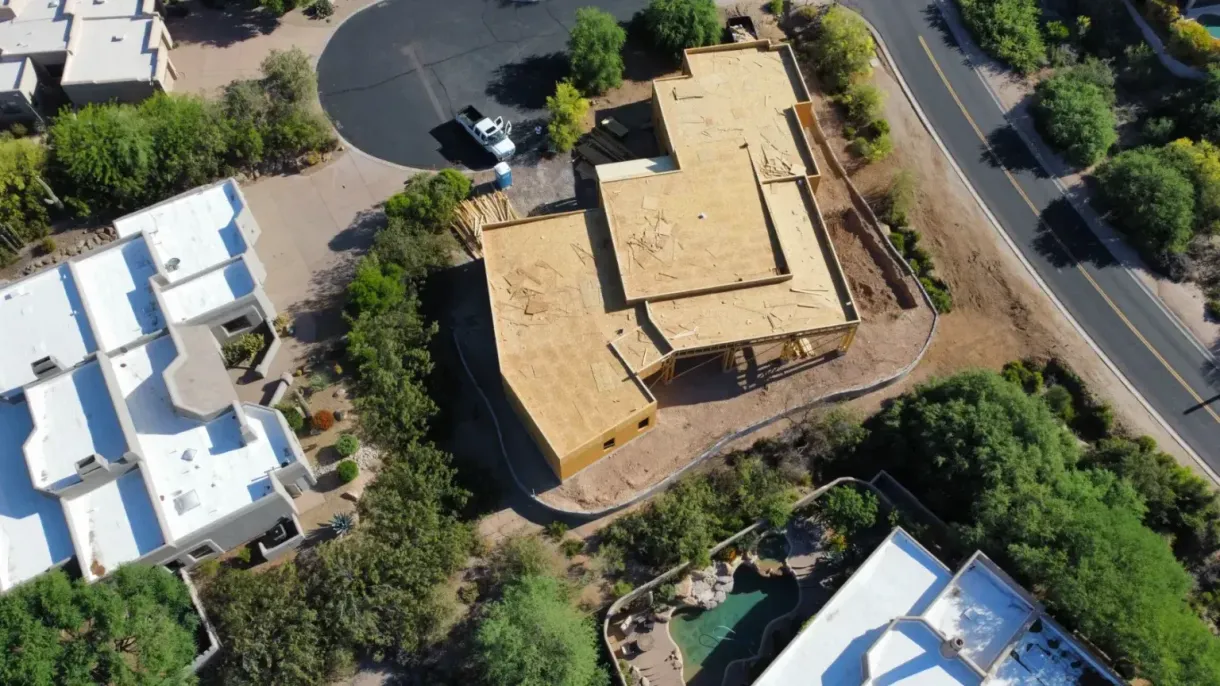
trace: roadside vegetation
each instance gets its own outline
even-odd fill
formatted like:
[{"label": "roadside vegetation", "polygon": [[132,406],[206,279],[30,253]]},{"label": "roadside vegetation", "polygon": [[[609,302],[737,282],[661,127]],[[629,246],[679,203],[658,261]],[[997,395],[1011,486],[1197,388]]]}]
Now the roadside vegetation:
[{"label": "roadside vegetation", "polygon": [[1109,66],[1096,58],[1090,58],[1079,64],[1060,69],[1036,87],[1037,101],[1034,108],[1037,124],[1048,142],[1061,151],[1070,162],[1080,167],[1088,167],[1100,161],[1117,141],[1115,106],[1114,76]]},{"label": "roadside vegetation", "polygon": [[875,45],[866,25],[858,16],[843,7],[833,6],[819,17],[814,39],[805,43],[801,50],[813,65],[821,82],[844,112],[845,134],[852,142],[852,151],[869,162],[877,162],[891,155],[893,148],[889,122],[882,116],[883,95],[869,80],[872,72],[871,61],[874,55]]},{"label": "roadside vegetation", "polygon": [[162,567],[131,565],[120,567],[104,580],[90,584],[82,580],[70,581],[64,571],[54,570],[0,595],[0,683],[15,686],[60,686],[66,684],[195,684],[188,667],[201,649],[195,642],[199,620],[183,581]]},{"label": "roadside vegetation", "polygon": [[891,243],[908,264],[929,296],[938,312],[945,314],[952,311],[953,301],[948,285],[936,275],[933,258],[920,244],[921,234],[909,224],[918,192],[916,177],[911,171],[903,169],[894,175],[885,198],[881,205],[881,217],[891,228],[889,239]]},{"label": "roadside vegetation", "polygon": [[1042,14],[1036,0],[958,0],[963,19],[982,48],[998,59],[1024,74],[1032,73],[1046,63],[1046,48],[1040,24]]}]

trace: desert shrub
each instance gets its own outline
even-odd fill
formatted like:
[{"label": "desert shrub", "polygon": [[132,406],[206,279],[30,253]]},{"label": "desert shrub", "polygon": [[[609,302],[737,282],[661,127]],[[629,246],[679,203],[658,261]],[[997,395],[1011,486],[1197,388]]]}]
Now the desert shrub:
[{"label": "desert shrub", "polygon": [[0,140],[0,221],[20,242],[28,242],[44,237],[49,230],[47,206],[43,199],[47,197],[39,182],[47,167],[47,149],[33,139]]},{"label": "desert shrub", "polygon": [[1063,152],[1068,160],[1078,166],[1087,167],[1102,159],[1117,139],[1117,121],[1112,108],[1114,102],[1113,77],[1104,63],[1094,61],[1090,67],[1065,69],[1037,85],[1038,99],[1034,109],[1039,127],[1052,145]]},{"label": "desert shrub", "polygon": [[1147,119],[1144,123],[1142,129],[1142,134],[1146,142],[1155,145],[1163,145],[1170,142],[1174,137],[1176,129],[1176,123],[1173,118],[1164,116],[1154,116]]},{"label": "desert shrub", "polygon": [[350,434],[343,434],[336,440],[335,449],[340,456],[345,458],[350,457],[356,453],[360,447],[360,442],[356,437]]},{"label": "desert shrub", "polygon": [[953,308],[953,300],[947,285],[942,281],[933,277],[920,277],[920,282],[929,296],[936,311],[942,314],[946,314],[951,312]]},{"label": "desert shrub", "polygon": [[1195,194],[1195,232],[1213,233],[1220,228],[1220,148],[1206,140],[1196,142],[1183,138],[1171,142],[1160,150],[1160,156],[1188,177],[1194,186]]},{"label": "desert shrub", "polygon": [[561,542],[560,548],[565,557],[572,558],[582,553],[584,549],[584,541],[577,539],[566,539]]},{"label": "desert shrub", "polygon": [[349,483],[355,480],[359,473],[359,466],[354,460],[346,459],[340,462],[336,468],[336,472],[341,482],[345,484]]},{"label": "desert shrub", "polygon": [[820,517],[836,532],[848,538],[876,524],[879,510],[879,501],[874,493],[849,486],[840,485],[829,490],[817,499],[816,504]]},{"label": "desert shrub", "polygon": [[594,563],[603,576],[611,576],[622,573],[625,569],[625,553],[621,546],[613,543],[603,542],[598,547]]},{"label": "desert shrub", "polygon": [[[409,226],[437,233],[447,231],[457,205],[469,196],[472,188],[472,180],[456,170],[446,169],[434,174],[427,173],[415,175],[405,183],[403,191],[392,196],[385,202],[384,210],[388,220],[402,222]],[[390,260],[402,268],[401,260]]]},{"label": "desert shrub", "polygon": [[505,540],[488,555],[488,577],[494,584],[502,585],[527,576],[555,576],[560,568],[560,563],[553,551],[536,536],[517,536]]},{"label": "desert shrub", "polygon": [[1208,298],[1205,304],[1205,314],[1213,321],[1220,321],[1220,298]]},{"label": "desert shrub", "polygon": [[631,583],[625,580],[618,580],[612,585],[611,592],[614,597],[617,598],[623,597],[632,591],[634,587]]},{"label": "desert shrub", "polygon": [[554,520],[546,525],[544,529],[546,535],[554,541],[561,541],[568,531],[568,525],[562,521]]},{"label": "desert shrub", "polygon": [[1036,365],[1028,364],[1020,360],[1014,360],[1005,364],[1002,369],[1002,376],[1007,380],[1023,388],[1026,393],[1033,394],[1041,393],[1044,381],[1041,371]]},{"label": "desert shrub", "polygon": [[326,431],[333,427],[335,423],[335,419],[333,413],[329,410],[324,409],[314,413],[311,419],[311,423],[314,428],[320,431]]},{"label": "desert shrub", "polygon": [[252,559],[252,548],[248,545],[244,545],[236,550],[234,554],[234,558],[244,565],[249,565]]},{"label": "desert shrub", "polygon": [[893,142],[888,131],[872,137],[860,136],[852,140],[852,148],[853,152],[871,163],[883,160],[893,152]]},{"label": "desert shrub", "polygon": [[1040,67],[1046,60],[1046,47],[1039,24],[1042,15],[1036,0],[958,0],[962,11],[962,17],[983,50],[1023,73],[1029,73]]},{"label": "desert shrub", "polygon": [[717,44],[721,35],[721,21],[714,0],[653,0],[643,12],[644,24],[658,49],[675,56],[679,55],[687,48]]},{"label": "desert shrub", "polygon": [[54,238],[47,236],[42,239],[39,243],[39,252],[43,255],[49,255],[55,252],[57,248],[57,244]]},{"label": "desert shrub", "polygon": [[558,152],[566,152],[572,149],[583,132],[584,118],[589,108],[589,103],[569,81],[562,81],[556,84],[555,94],[547,97],[546,102],[550,118],[547,128],[551,146]]},{"label": "desert shrub", "polygon": [[577,9],[575,24],[569,36],[568,47],[572,78],[575,84],[586,94],[599,94],[621,85],[624,66],[621,53],[626,40],[626,33],[611,13],[592,7]]},{"label": "desert shrub", "polygon": [[1167,29],[1180,18],[1180,11],[1174,0],[1143,0],[1144,16],[1150,21]]},{"label": "desert shrub", "polygon": [[1060,385],[1051,385],[1043,395],[1043,399],[1054,414],[1060,418],[1066,424],[1071,425],[1075,420],[1075,415],[1074,402],[1071,394],[1067,389]]},{"label": "desert shrub", "polygon": [[284,403],[280,403],[275,409],[279,410],[292,431],[299,432],[303,430],[305,426],[305,418],[298,408],[290,404]]},{"label": "desert shrub", "polygon": [[335,9],[332,0],[315,0],[310,7],[310,11],[313,17],[323,19],[333,16]]},{"label": "desert shrub", "polygon": [[871,73],[871,62],[875,49],[874,41],[865,24],[857,15],[842,7],[835,5],[823,15],[815,40],[809,44],[808,53],[821,79],[832,92],[841,92],[857,80],[867,76]]},{"label": "desert shrub", "polygon": [[769,13],[776,17],[780,17],[784,13],[785,4],[784,0],[769,0],[766,6]]},{"label": "desert shrub", "polygon": [[1220,41],[1213,37],[1205,27],[1196,21],[1188,19],[1178,19],[1169,25],[1170,38],[1169,43],[1169,49],[1172,54],[1185,62],[1201,67],[1206,67],[1220,56]]},{"label": "desert shrub", "polygon": [[848,136],[854,136],[856,132],[865,129],[873,122],[882,118],[882,110],[884,99],[882,92],[873,84],[865,82],[853,82],[841,93],[834,96],[833,100],[842,107],[848,126],[846,132]]},{"label": "desert shrub", "polygon": [[253,332],[248,332],[222,345],[222,356],[227,366],[232,367],[251,361],[261,352],[265,341],[261,335]]},{"label": "desert shrub", "polygon": [[901,169],[892,178],[886,194],[884,205],[885,222],[894,227],[904,227],[908,225],[911,212],[915,206],[918,189],[917,178],[909,169]]},{"label": "desert shrub", "polygon": [[1195,191],[1190,179],[1154,149],[1139,148],[1122,152],[1099,167],[1097,173],[1102,199],[1110,207],[1112,220],[1146,255],[1154,256],[1184,252],[1195,225]]}]

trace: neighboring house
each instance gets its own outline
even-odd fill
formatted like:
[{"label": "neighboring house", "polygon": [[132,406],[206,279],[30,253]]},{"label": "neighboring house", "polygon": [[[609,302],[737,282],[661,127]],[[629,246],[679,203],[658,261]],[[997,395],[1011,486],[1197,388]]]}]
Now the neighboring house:
[{"label": "neighboring house", "polygon": [[[261,233],[236,182],[231,179],[194,190],[113,222],[119,240],[0,288],[0,464],[0,592],[75,558],[85,579],[93,581],[129,561],[183,568],[262,536],[258,546],[270,560],[302,539],[293,498],[316,482],[293,432],[276,409],[239,401],[221,357],[220,344],[275,318],[276,313],[261,287],[266,273],[252,248]],[[269,357],[279,347],[272,330]]]},{"label": "neighboring house", "polygon": [[42,93],[58,84],[74,105],[111,101],[137,102],[159,91],[171,91],[178,75],[167,54],[174,44],[163,22],[154,10],[154,0],[0,0],[0,122],[35,118],[39,114],[55,114],[41,110]]},{"label": "neighboring house", "polygon": [[976,552],[955,574],[902,529],[897,527],[755,681],[755,686],[849,686],[916,684],[923,686],[1117,686],[1124,682],[1044,612],[1039,603],[981,552]]}]

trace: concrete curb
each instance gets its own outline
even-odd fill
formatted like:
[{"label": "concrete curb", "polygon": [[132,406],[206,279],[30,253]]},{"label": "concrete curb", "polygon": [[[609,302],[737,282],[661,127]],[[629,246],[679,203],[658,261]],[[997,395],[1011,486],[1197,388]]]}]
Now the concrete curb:
[{"label": "concrete curb", "polygon": [[[1157,423],[1215,484],[1220,484],[1220,478],[1177,433],[1151,405],[1093,340],[1045,282],[1008,234],[974,187],[926,116],[902,75],[901,71],[876,27],[853,8],[848,8],[858,15],[868,27],[906,97],[922,123],[993,227],[1055,307],[1077,333]],[[999,106],[999,99],[979,72],[973,60],[967,54],[966,59],[971,68],[980,79],[989,94]],[[1045,163],[1019,129],[1008,118],[1008,114],[1001,105],[1001,111],[1011,127],[1022,135],[1023,140],[1045,168]],[[965,37],[961,36],[952,20],[946,16],[946,21],[960,45]],[[938,10],[945,14],[941,0],[935,0]]]}]

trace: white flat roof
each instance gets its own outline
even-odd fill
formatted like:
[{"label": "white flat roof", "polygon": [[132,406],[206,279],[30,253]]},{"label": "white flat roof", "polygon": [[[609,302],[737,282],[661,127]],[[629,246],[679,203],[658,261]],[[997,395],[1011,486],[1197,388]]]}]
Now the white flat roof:
[{"label": "white flat roof", "polygon": [[920,613],[948,583],[952,575],[943,564],[900,529],[896,529],[820,611],[811,624],[804,629],[775,660],[756,682],[756,686],[796,685],[860,686],[863,676],[862,658],[894,618]]},{"label": "white flat roof", "polygon": [[93,361],[77,369],[26,389],[26,401],[37,427],[26,446],[27,462],[34,485],[40,488],[67,486],[80,480],[75,467],[78,461],[96,453],[112,463],[122,456],[127,446],[98,362]]},{"label": "white flat roof", "polygon": [[137,467],[115,480],[64,502],[64,509],[76,540],[81,547],[79,561],[82,574],[89,580],[99,578],[123,563],[133,561],[165,544],[141,474]]},{"label": "white flat roof", "polygon": [[0,290],[0,322],[4,322],[4,335],[0,336],[0,396],[37,380],[30,364],[46,356],[54,356],[67,368],[74,367],[97,348],[77,291],[67,265],[61,265],[24,279]]},{"label": "white flat roof", "polygon": [[178,355],[171,338],[163,336],[114,358],[119,386],[131,414],[144,460],[141,468],[147,470],[154,491],[154,504],[159,507],[169,529],[170,539],[176,540],[271,493],[273,489],[269,473],[294,460],[287,438],[278,422],[249,421],[257,440],[243,446],[237,418],[231,411],[206,424],[178,415],[172,406],[163,376],[164,370]]},{"label": "white flat roof", "polygon": [[1040,686],[1078,686],[1086,669],[1091,668],[1113,684],[1119,684],[1107,672],[1106,668],[1085,651],[1077,649],[1073,640],[1047,622],[1040,622],[1024,634],[999,666],[995,673],[987,682],[987,686],[1025,686],[1029,684]]},{"label": "white flat roof", "polygon": [[[244,207],[235,183],[230,180],[177,198],[116,220],[114,226],[120,236],[127,236],[143,231],[151,247],[155,261],[159,260],[170,282],[177,282],[247,251],[247,246],[235,220]],[[166,264],[178,260],[176,269],[170,270]]]},{"label": "white flat roof", "polygon": [[72,26],[77,21],[71,16],[63,15],[61,6],[49,7],[48,3],[31,0],[16,20],[0,22],[0,51],[9,56],[34,55],[66,52]]},{"label": "white flat roof", "polygon": [[118,17],[80,21],[72,40],[73,54],[67,61],[61,79],[61,84],[126,81],[150,82],[154,79],[160,42],[160,22],[152,17]]},{"label": "white flat roof", "polygon": [[72,4],[70,10],[75,17],[82,19],[106,18],[115,17],[133,17],[144,12],[144,0],[75,0]]},{"label": "white flat roof", "polygon": [[0,91],[16,91],[21,90],[23,73],[27,63],[28,58],[21,56],[15,57],[6,57],[0,58]]},{"label": "white flat roof", "polygon": [[982,561],[973,561],[957,576],[943,595],[935,601],[925,614],[927,622],[945,636],[962,638],[965,643],[962,653],[984,670],[988,669],[1035,611],[1034,607],[1003,579],[994,574]]},{"label": "white flat roof", "polygon": [[148,280],[156,273],[156,267],[143,236],[115,247],[109,247],[77,262],[75,267],[81,289],[87,296],[100,347],[105,352],[112,351],[145,335],[164,328],[165,324]]},{"label": "white flat roof", "polygon": [[215,310],[253,292],[256,284],[244,260],[238,260],[162,292],[162,296],[171,322],[182,323],[202,314]]},{"label": "white flat roof", "polygon": [[21,445],[34,427],[25,402],[13,404],[0,402],[0,510],[0,592],[30,579],[71,558],[75,553],[59,499],[33,489]]},{"label": "white flat roof", "polygon": [[868,651],[867,655],[872,683],[893,686],[978,686],[983,678],[958,658],[945,658],[941,652],[942,639],[920,620],[900,620],[884,633]]}]

